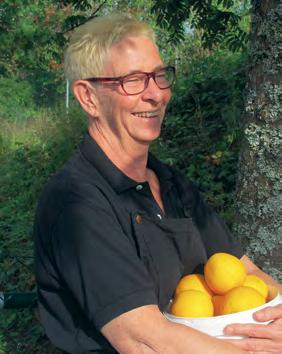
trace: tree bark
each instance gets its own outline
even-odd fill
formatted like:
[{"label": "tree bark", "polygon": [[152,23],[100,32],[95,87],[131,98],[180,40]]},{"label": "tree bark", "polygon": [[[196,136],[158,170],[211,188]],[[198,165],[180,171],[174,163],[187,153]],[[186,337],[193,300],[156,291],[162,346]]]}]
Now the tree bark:
[{"label": "tree bark", "polygon": [[252,0],[250,52],[249,71],[246,93],[246,100],[244,121],[245,127],[239,163],[239,172],[236,193],[236,217],[234,225],[234,232],[242,241],[248,255],[261,267],[277,279],[282,281],[282,199],[281,195],[282,185],[282,118],[281,100],[282,90],[281,81],[282,36],[281,32],[282,24],[282,3],[277,0]]}]

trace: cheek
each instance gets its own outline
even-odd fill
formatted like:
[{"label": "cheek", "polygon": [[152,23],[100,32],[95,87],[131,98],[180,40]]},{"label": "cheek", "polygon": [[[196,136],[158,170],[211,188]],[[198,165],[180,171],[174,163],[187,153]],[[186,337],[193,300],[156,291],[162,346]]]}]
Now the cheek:
[{"label": "cheek", "polygon": [[168,104],[171,98],[172,94],[170,89],[168,91],[167,89],[167,93],[166,91],[164,102],[165,100],[166,104]]},{"label": "cheek", "polygon": [[139,100],[138,95],[134,96],[134,95],[130,96],[123,96],[117,103],[117,104],[120,108],[121,111],[129,111],[129,112],[133,111],[136,106],[138,106]]}]

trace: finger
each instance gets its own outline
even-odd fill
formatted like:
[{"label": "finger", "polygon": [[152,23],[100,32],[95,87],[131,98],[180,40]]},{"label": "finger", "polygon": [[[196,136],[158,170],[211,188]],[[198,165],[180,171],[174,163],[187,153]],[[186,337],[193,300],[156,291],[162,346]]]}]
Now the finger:
[{"label": "finger", "polygon": [[224,332],[228,335],[238,335],[246,337],[263,338],[272,338],[272,334],[271,331],[265,329],[268,327],[266,325],[248,324],[233,324],[226,327],[225,326]]},{"label": "finger", "polygon": [[272,340],[281,338],[282,328],[282,320],[278,320],[274,322],[267,325],[253,324],[233,324],[226,327],[225,326],[224,332],[228,335],[238,335],[246,337],[261,338],[272,339]]},{"label": "finger", "polygon": [[281,304],[274,306],[270,306],[255,312],[253,315],[254,319],[260,322],[269,321],[277,319],[282,318],[282,304]]},{"label": "finger", "polygon": [[261,352],[263,351],[256,352],[248,351],[248,354],[276,354],[273,352],[266,351],[268,352],[265,351]]},{"label": "finger", "polygon": [[263,339],[247,338],[248,339],[238,340],[228,340],[229,343],[231,343],[241,349],[248,352],[258,354],[256,353],[264,352],[268,354],[277,352],[277,345],[272,341],[267,339]]},{"label": "finger", "polygon": [[260,352],[262,351],[258,352],[255,352],[249,351],[246,353],[251,354],[275,354],[272,352],[268,352],[270,351],[264,352],[266,351]]}]

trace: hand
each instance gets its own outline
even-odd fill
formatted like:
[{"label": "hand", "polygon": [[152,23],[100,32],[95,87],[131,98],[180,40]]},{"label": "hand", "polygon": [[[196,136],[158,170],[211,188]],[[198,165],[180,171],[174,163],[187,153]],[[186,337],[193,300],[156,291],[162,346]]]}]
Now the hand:
[{"label": "hand", "polygon": [[225,328],[225,333],[229,335],[241,335],[249,338],[238,340],[228,340],[238,347],[250,354],[282,354],[282,304],[272,307],[267,307],[254,313],[254,319],[259,322],[273,321],[267,325],[261,324],[234,324],[230,325]]}]

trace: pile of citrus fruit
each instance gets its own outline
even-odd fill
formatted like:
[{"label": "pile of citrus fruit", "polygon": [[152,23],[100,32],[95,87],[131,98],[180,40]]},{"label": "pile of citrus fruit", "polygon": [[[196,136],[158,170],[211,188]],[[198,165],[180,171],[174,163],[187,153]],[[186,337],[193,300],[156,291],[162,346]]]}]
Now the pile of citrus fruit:
[{"label": "pile of citrus fruit", "polygon": [[224,253],[216,253],[207,260],[204,269],[204,275],[198,274],[193,274],[187,275],[180,279],[175,291],[174,297],[171,304],[170,309],[170,314],[180,317],[208,317],[229,314],[247,310],[265,304],[268,294],[268,287],[264,281],[255,275],[247,275],[243,263],[236,257],[230,254]]}]

